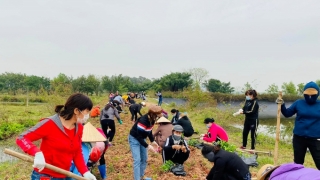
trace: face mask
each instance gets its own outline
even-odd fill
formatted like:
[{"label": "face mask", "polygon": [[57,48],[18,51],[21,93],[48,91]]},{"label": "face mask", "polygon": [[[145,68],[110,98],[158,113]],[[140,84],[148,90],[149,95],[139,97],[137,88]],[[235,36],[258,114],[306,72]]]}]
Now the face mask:
[{"label": "face mask", "polygon": [[210,125],[206,125],[207,128],[209,129],[211,126]]},{"label": "face mask", "polygon": [[306,101],[308,104],[312,104],[316,103],[318,95],[310,95],[312,96],[304,94],[304,97]]},{"label": "face mask", "polygon": [[211,152],[207,154],[206,153],[205,158],[208,159],[208,161],[213,162],[214,162],[214,152]]},{"label": "face mask", "polygon": [[178,140],[177,141],[181,140],[181,136],[179,135],[173,135],[174,140]]},{"label": "face mask", "polygon": [[[78,117],[77,118],[77,123],[81,123],[82,124],[86,123],[90,116],[89,117],[89,113],[85,115],[84,116],[82,119]],[[81,111],[80,112],[83,114]]]},{"label": "face mask", "polygon": [[250,96],[246,96],[246,100],[251,100]]},{"label": "face mask", "polygon": [[177,115],[176,114],[172,114],[173,117]]}]

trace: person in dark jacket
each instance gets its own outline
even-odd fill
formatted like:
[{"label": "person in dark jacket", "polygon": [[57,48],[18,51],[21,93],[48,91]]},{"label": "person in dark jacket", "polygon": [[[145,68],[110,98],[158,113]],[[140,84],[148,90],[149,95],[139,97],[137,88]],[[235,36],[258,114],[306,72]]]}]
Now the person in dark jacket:
[{"label": "person in dark jacket", "polygon": [[178,125],[173,126],[172,135],[167,138],[163,149],[162,155],[163,159],[163,163],[164,163],[169,160],[176,164],[182,164],[188,159],[190,152],[186,141],[181,136],[183,132],[184,131],[182,126]]},{"label": "person in dark jacket", "polygon": [[294,152],[294,162],[298,164],[303,164],[305,157],[307,148],[309,148],[311,154],[316,165],[317,169],[320,169],[320,118],[320,101],[318,100],[319,92],[319,86],[314,82],[310,82],[305,85],[303,95],[304,93],[304,99],[300,99],[296,101],[287,109],[283,100],[277,99],[277,103],[282,103],[281,107],[281,111],[284,116],[288,118],[296,114],[295,122],[293,132],[293,139],[292,143]]},{"label": "person in dark jacket", "polygon": [[186,137],[189,137],[193,135],[194,131],[192,124],[190,120],[187,116],[186,113],[180,113],[180,116],[177,122],[174,124],[172,125],[181,125],[183,127],[184,131],[183,135]]},{"label": "person in dark jacket", "polygon": [[[150,151],[157,152],[158,147],[158,145],[154,140],[154,138],[152,134],[152,130],[156,120],[162,116],[162,109],[160,106],[156,106],[152,105],[149,109],[147,114],[144,115],[137,119],[137,120],[130,130],[130,134],[128,138],[129,143],[131,152],[132,153],[133,161],[134,180],[139,180],[143,179],[143,178],[147,164],[147,149],[152,150]],[[156,145],[157,147],[156,148],[151,145],[147,145],[146,138],[148,137],[151,143]]]},{"label": "person in dark jacket", "polygon": [[173,115],[171,122],[171,124],[175,124],[178,120],[180,116],[180,114],[179,110],[173,109],[171,111],[172,117]]},{"label": "person in dark jacket", "polygon": [[220,149],[220,144],[218,143],[214,143],[214,145],[204,144],[204,146],[201,151],[202,155],[209,161],[214,163],[214,164],[206,178],[206,180],[251,180],[251,175],[249,171],[249,167],[244,162],[237,154]]},{"label": "person in dark jacket", "polygon": [[129,110],[131,114],[131,121],[133,121],[133,118],[135,122],[137,119],[137,115],[138,113],[141,117],[142,116],[141,111],[140,113],[142,107],[145,107],[146,106],[145,102],[142,102],[138,104],[134,104],[130,105]]},{"label": "person in dark jacket", "polygon": [[243,134],[243,142],[242,140],[243,145],[239,148],[243,149],[246,149],[248,135],[250,131],[251,133],[251,150],[254,150],[255,148],[256,137],[256,133],[258,126],[259,123],[258,120],[259,106],[257,98],[257,92],[254,90],[247,90],[245,94],[246,96],[246,100],[244,106],[240,112],[240,114],[244,114],[245,115],[245,119],[243,131],[242,136]]}]

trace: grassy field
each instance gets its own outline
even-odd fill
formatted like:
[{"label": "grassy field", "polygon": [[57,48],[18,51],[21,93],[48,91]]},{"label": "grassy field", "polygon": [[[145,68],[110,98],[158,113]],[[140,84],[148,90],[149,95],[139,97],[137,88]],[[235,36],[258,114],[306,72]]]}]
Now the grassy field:
[{"label": "grassy field", "polygon": [[[49,116],[53,113],[54,105],[63,103],[65,99],[60,97],[51,97],[51,99],[47,104],[39,105],[31,105],[27,107],[19,105],[0,105],[0,119],[8,124],[6,128],[15,128],[14,134],[6,134],[4,128],[0,127],[0,131],[7,140],[0,140],[0,149],[7,147],[17,149],[15,142],[15,137],[22,131],[38,122],[41,118]],[[132,124],[130,121],[130,114],[121,114],[121,118],[125,121],[123,125],[116,124],[117,131],[114,140],[114,146],[110,147],[107,152],[105,157],[107,163],[108,179],[132,179],[132,165],[133,161],[131,155],[127,139]],[[187,112],[191,120],[196,131],[200,133],[206,133],[207,130],[202,121],[207,117],[213,117],[219,125],[223,126],[227,131],[230,138],[230,143],[240,148],[242,139],[242,130],[234,127],[233,124],[242,124],[244,117],[242,116],[233,117],[231,112],[227,110],[221,111],[214,107],[193,108],[193,111],[186,106],[177,107],[173,104],[168,105],[163,105],[164,109],[169,112],[172,108],[176,108],[183,112]],[[190,157],[185,164],[185,169],[188,175],[178,179],[204,179],[204,178],[212,166],[212,164],[202,157],[200,150],[191,147],[191,153]],[[30,174],[32,170],[32,164],[18,160],[10,160],[0,163],[0,179],[16,180],[19,179],[30,179]],[[162,160],[160,154],[149,153],[148,164],[146,175],[155,179],[175,179],[171,173],[164,173],[161,169]],[[293,152],[291,144],[280,142],[279,147],[279,164],[285,163],[293,161]],[[266,135],[258,134],[256,149],[263,151],[271,151],[273,155],[275,140]],[[259,155],[258,160],[259,168],[250,168],[253,177],[261,166],[268,163],[273,165],[273,157],[263,154]],[[104,105],[108,100],[104,97],[92,97],[94,104]],[[315,167],[314,163],[309,153],[306,155],[305,166],[310,167]],[[98,128],[99,122],[98,118],[92,119],[88,120]],[[148,98],[148,104],[156,103],[156,99]],[[99,175],[96,168],[94,172],[99,180]],[[142,108],[144,113],[147,111],[147,108]]]}]

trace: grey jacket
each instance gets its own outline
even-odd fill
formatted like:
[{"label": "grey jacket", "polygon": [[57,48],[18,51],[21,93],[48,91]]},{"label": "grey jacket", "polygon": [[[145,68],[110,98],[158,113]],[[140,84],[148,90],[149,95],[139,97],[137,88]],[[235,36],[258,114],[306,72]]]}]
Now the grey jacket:
[{"label": "grey jacket", "polygon": [[120,117],[117,109],[111,107],[106,111],[104,108],[101,112],[100,119],[100,121],[105,120],[114,120],[114,116],[115,117],[119,120],[120,120]]}]

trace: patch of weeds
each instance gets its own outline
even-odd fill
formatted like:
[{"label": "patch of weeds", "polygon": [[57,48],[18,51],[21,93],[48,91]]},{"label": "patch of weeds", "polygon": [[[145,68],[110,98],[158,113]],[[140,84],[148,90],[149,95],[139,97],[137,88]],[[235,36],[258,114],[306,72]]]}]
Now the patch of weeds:
[{"label": "patch of weeds", "polygon": [[161,167],[161,169],[163,172],[167,172],[170,171],[171,167],[175,166],[174,165],[174,163],[170,160],[166,161]]}]

